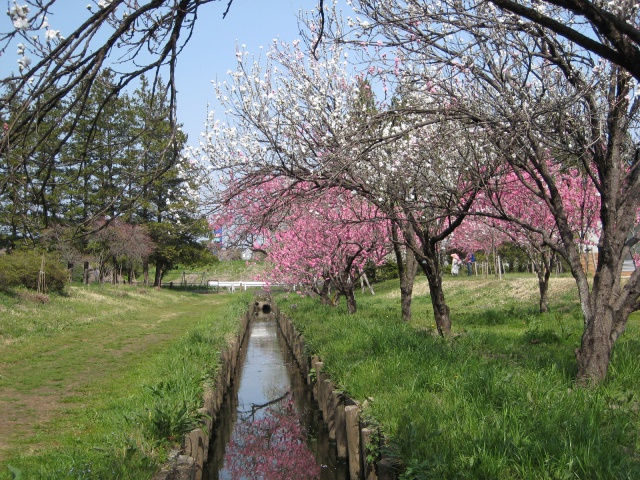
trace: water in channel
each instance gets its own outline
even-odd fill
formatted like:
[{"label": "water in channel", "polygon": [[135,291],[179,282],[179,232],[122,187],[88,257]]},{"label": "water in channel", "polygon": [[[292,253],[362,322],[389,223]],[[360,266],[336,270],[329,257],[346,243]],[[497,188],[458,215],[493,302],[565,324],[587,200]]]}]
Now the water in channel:
[{"label": "water in channel", "polygon": [[335,445],[329,441],[328,433],[306,384],[278,328],[273,315],[261,314],[251,320],[248,335],[241,350],[235,378],[231,388],[227,394],[212,435],[209,462],[204,467],[203,478],[209,480],[316,480],[348,480],[348,468],[346,464],[336,461]]}]

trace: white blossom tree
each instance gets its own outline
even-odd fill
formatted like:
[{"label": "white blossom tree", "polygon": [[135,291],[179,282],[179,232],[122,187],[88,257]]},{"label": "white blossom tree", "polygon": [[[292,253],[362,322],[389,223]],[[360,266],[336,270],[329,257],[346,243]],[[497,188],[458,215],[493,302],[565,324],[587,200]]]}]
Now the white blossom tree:
[{"label": "white blossom tree", "polygon": [[442,114],[429,91],[404,96],[397,106],[376,105],[371,86],[363,74],[352,73],[347,58],[350,52],[338,46],[319,45],[313,56],[304,50],[301,43],[286,44],[275,42],[267,54],[266,66],[250,62],[248,53],[238,50],[238,69],[231,73],[232,83],[218,85],[218,97],[228,107],[226,123],[211,116],[202,145],[216,168],[233,178],[236,191],[241,192],[269,179],[283,177],[300,182],[304,181],[323,189],[337,187],[354,192],[373,204],[391,220],[397,229],[397,241],[403,240],[429,279],[437,328],[441,334],[448,335],[451,329],[449,310],[442,293],[440,244],[461,222],[481,184],[477,178],[488,158],[476,142],[460,125],[441,122]]},{"label": "white blossom tree", "polygon": [[[395,63],[387,60],[385,73],[412,79],[409,84],[416,90],[432,85],[439,90],[445,117],[466,123],[469,131],[484,139],[489,147],[520,177],[522,187],[541,200],[551,213],[556,224],[560,242],[543,235],[543,240],[569,263],[578,288],[584,319],[584,330],[581,346],[577,353],[580,382],[601,382],[606,375],[614,343],[625,330],[629,314],[640,308],[640,276],[637,270],[626,283],[621,280],[622,263],[640,239],[636,228],[640,198],[640,147],[637,134],[638,110],[635,81],[631,72],[597,51],[547,29],[543,25],[503,11],[490,2],[464,2],[444,0],[436,3],[419,1],[378,3],[366,1],[356,2],[360,17],[358,24],[361,44],[372,46],[383,43],[375,52],[378,63],[386,45],[396,53]],[[598,241],[599,258],[594,279],[591,284],[580,262],[580,239],[573,233],[567,214],[567,200],[558,185],[559,179],[548,161],[550,155],[559,169],[577,167],[600,196],[601,235]],[[633,29],[637,23],[637,8],[630,2],[596,3],[604,18]],[[572,26],[577,17],[566,9],[548,7],[559,2],[550,1],[537,4],[549,19]],[[539,234],[544,234],[524,218],[518,218],[503,210],[503,218]],[[606,45],[607,37],[597,37]]]}]

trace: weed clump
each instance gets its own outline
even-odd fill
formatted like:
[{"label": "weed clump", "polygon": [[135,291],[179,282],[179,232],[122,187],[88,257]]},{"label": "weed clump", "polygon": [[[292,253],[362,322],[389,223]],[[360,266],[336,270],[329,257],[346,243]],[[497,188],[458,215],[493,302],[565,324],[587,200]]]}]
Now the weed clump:
[{"label": "weed clump", "polygon": [[45,304],[49,303],[50,299],[48,295],[31,291],[32,290],[26,290],[20,289],[17,293],[18,298],[23,301],[31,303]]},{"label": "weed clump", "polygon": [[147,412],[138,416],[146,438],[158,445],[168,442],[177,442],[187,433],[200,426],[203,416],[196,411],[196,405],[188,405],[187,398],[191,390],[198,389],[199,385],[193,385],[194,379],[188,378],[177,378],[169,382],[161,382],[156,386],[146,386],[152,397],[151,405],[147,407]]}]

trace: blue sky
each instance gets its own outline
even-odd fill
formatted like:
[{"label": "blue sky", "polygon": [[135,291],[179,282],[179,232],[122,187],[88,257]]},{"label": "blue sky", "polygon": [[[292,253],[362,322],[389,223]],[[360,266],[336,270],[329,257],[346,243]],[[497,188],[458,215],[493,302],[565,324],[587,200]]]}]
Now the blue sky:
[{"label": "blue sky", "polygon": [[300,9],[309,10],[317,6],[317,0],[234,0],[229,13],[223,21],[222,14],[226,8],[227,0],[206,4],[201,9],[193,37],[179,58],[177,72],[178,104],[178,119],[184,126],[184,130],[189,136],[189,144],[195,146],[207,115],[207,103],[218,112],[222,109],[217,105],[214,89],[211,81],[217,78],[221,81],[228,79],[227,70],[235,70],[237,63],[235,55],[236,44],[244,45],[251,54],[260,54],[260,46],[268,47],[272,40],[277,37],[287,42],[299,38],[297,16]]}]

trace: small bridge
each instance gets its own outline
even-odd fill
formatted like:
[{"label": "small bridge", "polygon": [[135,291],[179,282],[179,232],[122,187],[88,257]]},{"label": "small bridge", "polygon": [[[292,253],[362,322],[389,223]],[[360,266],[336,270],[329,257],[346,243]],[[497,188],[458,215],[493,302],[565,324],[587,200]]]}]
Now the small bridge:
[{"label": "small bridge", "polygon": [[217,291],[221,288],[225,288],[232,292],[236,292],[236,289],[245,291],[249,288],[264,288],[267,284],[266,282],[256,281],[227,281],[209,280],[207,283],[208,288],[214,289]]},{"label": "small bridge", "polygon": [[210,289],[214,289],[218,292],[220,288],[225,288],[234,293],[237,290],[245,291],[250,288],[278,287],[285,287],[285,284],[279,284],[269,283],[261,281],[227,281],[209,280],[207,283],[207,287]]}]

